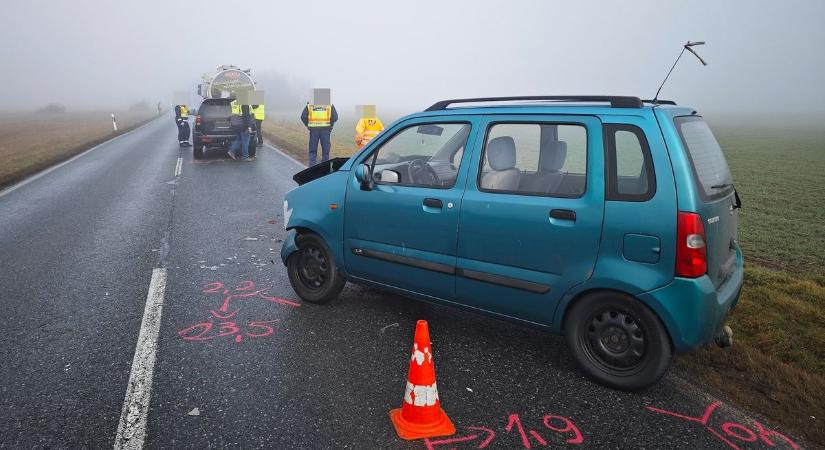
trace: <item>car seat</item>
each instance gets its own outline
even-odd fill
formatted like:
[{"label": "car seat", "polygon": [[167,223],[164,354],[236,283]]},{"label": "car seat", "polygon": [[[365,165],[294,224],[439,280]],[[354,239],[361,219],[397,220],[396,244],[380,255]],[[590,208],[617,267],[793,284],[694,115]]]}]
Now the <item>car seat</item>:
[{"label": "car seat", "polygon": [[567,153],[567,143],[563,141],[555,142],[553,148],[544,154],[536,177],[538,181],[536,184],[539,188],[538,192],[549,193],[556,193],[564,178],[565,173],[559,170],[565,165]]},{"label": "car seat", "polygon": [[487,158],[489,166],[494,170],[483,174],[482,178],[481,187],[487,189],[506,191],[514,191],[518,190],[521,174],[520,170],[515,168],[516,162],[516,150],[513,138],[508,136],[503,136],[492,139],[487,146]]}]

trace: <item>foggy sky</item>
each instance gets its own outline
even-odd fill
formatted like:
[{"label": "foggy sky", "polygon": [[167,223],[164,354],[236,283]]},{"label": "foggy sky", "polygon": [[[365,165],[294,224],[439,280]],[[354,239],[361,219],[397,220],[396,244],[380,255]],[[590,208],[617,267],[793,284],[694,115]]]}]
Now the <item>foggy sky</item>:
[{"label": "foggy sky", "polygon": [[709,44],[696,50],[710,63],[706,68],[686,53],[660,96],[705,110],[734,114],[777,113],[792,117],[810,110],[822,115],[825,105],[825,2],[821,1],[536,1],[291,1],[42,1],[4,2],[0,54],[4,86],[0,94],[0,109],[34,109],[51,100],[73,107],[123,107],[137,101],[171,103],[174,91],[194,92],[201,75],[224,63],[253,68],[253,75],[269,80],[263,88],[292,90],[279,96],[284,104],[308,100],[311,87],[331,87],[333,102],[346,113],[356,104],[369,103],[401,112],[419,111],[438,99],[471,96],[549,94],[623,94],[651,98],[686,40],[705,40]]}]

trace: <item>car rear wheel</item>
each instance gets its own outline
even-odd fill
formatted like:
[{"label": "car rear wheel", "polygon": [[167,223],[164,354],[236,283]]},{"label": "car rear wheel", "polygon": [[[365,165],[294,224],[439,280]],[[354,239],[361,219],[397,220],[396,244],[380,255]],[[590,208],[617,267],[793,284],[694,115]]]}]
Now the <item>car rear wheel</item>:
[{"label": "car rear wheel", "polygon": [[565,336],[574,360],[582,371],[597,382],[616,389],[627,390],[639,390],[653,385],[666,373],[673,355],[668,333],[656,315],[644,305],[631,296],[616,292],[597,292],[580,299],[571,306],[565,322]]},{"label": "car rear wheel", "polygon": [[193,158],[196,159],[201,159],[203,158],[204,150],[204,145],[202,144],[196,143],[193,147]]},{"label": "car rear wheel", "polygon": [[287,261],[289,279],[294,291],[305,301],[312,303],[323,304],[330,301],[339,295],[346,282],[345,278],[338,270],[331,252],[323,240],[318,235],[308,233],[298,235],[296,239],[298,250],[291,255]]}]

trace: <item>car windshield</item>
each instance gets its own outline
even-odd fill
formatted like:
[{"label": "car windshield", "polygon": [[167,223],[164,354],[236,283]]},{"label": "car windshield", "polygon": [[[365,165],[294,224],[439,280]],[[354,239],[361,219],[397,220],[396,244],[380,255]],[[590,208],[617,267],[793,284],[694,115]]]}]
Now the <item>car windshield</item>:
[{"label": "car windshield", "polygon": [[465,123],[447,123],[435,125],[429,124],[412,127],[406,132],[402,132],[394,136],[390,141],[383,145],[377,156],[376,165],[391,164],[418,159],[423,159],[427,161],[450,160],[451,156],[462,148],[470,129],[470,125]]}]

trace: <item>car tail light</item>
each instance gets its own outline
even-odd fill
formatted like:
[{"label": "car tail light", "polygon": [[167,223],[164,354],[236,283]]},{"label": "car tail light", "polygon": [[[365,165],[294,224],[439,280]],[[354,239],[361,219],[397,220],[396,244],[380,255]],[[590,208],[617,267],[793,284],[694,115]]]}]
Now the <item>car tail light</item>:
[{"label": "car tail light", "polygon": [[702,220],[699,214],[687,212],[679,212],[677,222],[676,271],[676,276],[694,278],[704,275],[707,271],[707,262],[706,239]]},{"label": "car tail light", "polygon": [[201,124],[201,116],[199,115],[197,115],[195,119],[195,124],[196,126],[200,126]]}]

